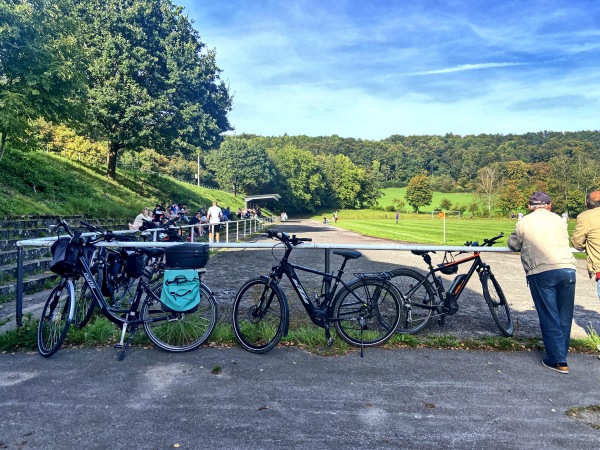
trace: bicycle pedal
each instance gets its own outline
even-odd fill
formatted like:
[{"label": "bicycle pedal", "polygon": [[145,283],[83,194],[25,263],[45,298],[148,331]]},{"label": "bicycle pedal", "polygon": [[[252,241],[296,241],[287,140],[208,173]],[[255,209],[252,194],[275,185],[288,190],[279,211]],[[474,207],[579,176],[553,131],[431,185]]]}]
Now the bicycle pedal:
[{"label": "bicycle pedal", "polygon": [[115,350],[116,349],[119,349],[123,348],[123,344],[118,343],[114,345]]},{"label": "bicycle pedal", "polygon": [[327,346],[331,347],[332,346],[334,342],[334,338],[333,337],[329,337],[327,340]]}]

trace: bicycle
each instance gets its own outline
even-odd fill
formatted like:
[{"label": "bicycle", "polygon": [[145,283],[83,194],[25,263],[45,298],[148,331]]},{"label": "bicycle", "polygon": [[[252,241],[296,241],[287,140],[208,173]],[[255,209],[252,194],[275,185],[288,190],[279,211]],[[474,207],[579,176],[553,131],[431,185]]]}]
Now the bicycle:
[{"label": "bicycle", "polygon": [[[121,328],[121,339],[114,347],[122,349],[118,360],[123,359],[134,335],[141,325],[153,344],[167,351],[180,352],[192,350],[203,344],[213,331],[217,320],[217,303],[211,291],[201,280],[207,258],[191,266],[199,272],[198,280],[201,302],[195,307],[187,311],[176,311],[165,306],[161,301],[162,284],[155,282],[156,274],[177,266],[176,262],[170,261],[179,255],[178,245],[167,248],[136,248],[137,254],[144,254],[150,262],[143,267],[143,273],[138,282],[133,300],[127,310],[113,309],[107,302],[102,293],[98,280],[102,271],[93,272],[90,266],[96,248],[95,244],[104,238],[83,237],[80,232],[73,233],[66,222],[59,218],[57,225],[65,230],[70,237],[59,238],[52,247],[53,261],[52,270],[61,275],[61,279],[51,292],[44,306],[38,327],[37,340],[39,353],[45,357],[50,357],[60,348],[74,319],[76,312],[74,280],[84,279],[81,296],[93,299],[93,304],[97,304],[105,317]],[[167,258],[165,263],[155,261],[163,255]],[[128,340],[124,343],[126,332],[130,333]]]},{"label": "bicycle", "polygon": [[[137,279],[142,275],[147,256],[132,249],[122,248],[118,250],[103,246],[97,248],[91,267],[101,291],[110,307],[117,310],[122,308],[124,313],[131,304],[135,291],[134,285]],[[85,284],[82,278],[77,282],[81,286],[76,286],[76,307],[74,319],[74,325],[81,329],[88,323],[93,313],[95,303],[88,290],[88,295],[83,295]],[[105,231],[82,220],[80,224],[87,228],[93,235],[100,236],[104,242],[125,242],[136,241],[135,237],[114,233],[109,230]]]},{"label": "bicycle", "polygon": [[[330,329],[332,323],[340,337],[349,344],[361,347],[361,358],[363,354],[363,348],[384,343],[393,335],[400,318],[400,304],[398,292],[387,280],[388,274],[355,274],[356,278],[346,284],[341,278],[348,260],[358,258],[363,255],[355,250],[341,250],[333,252],[344,259],[336,275],[290,263],[289,257],[293,249],[304,242],[310,242],[311,238],[301,238],[273,230],[268,230],[266,236],[279,241],[285,248],[284,255],[272,269],[268,276],[261,276],[246,281],[236,295],[232,310],[232,319],[234,331],[237,339],[243,348],[254,353],[264,353],[274,348],[283,336],[287,336],[289,327],[289,310],[287,298],[279,284],[284,275],[289,280],[312,322],[318,326],[324,328],[327,344],[332,346],[333,340]],[[314,302],[310,299],[295,270],[323,276],[323,281],[320,295],[316,294]]]},{"label": "bicycle", "polygon": [[[434,315],[438,315],[438,322],[440,326],[444,325],[446,316],[454,315],[459,309],[458,301],[472,275],[477,272],[483,288],[483,296],[489,308],[494,321],[504,336],[509,337],[513,335],[514,327],[509,305],[499,284],[492,272],[490,266],[482,261],[480,252],[476,251],[470,256],[456,260],[454,253],[446,251],[442,263],[433,268],[430,254],[436,251],[422,251],[412,250],[413,254],[421,256],[427,265],[429,270],[425,276],[412,269],[404,268],[393,269],[391,281],[400,292],[403,305],[400,323],[397,329],[398,333],[414,334],[424,329],[430,322]],[[464,264],[471,261],[473,262],[467,273],[456,276],[446,291],[441,277],[437,272],[449,275],[458,273],[458,265]],[[491,246],[505,234],[501,234],[491,239],[484,239],[482,246]],[[478,242],[468,242],[464,246],[479,246]]]}]

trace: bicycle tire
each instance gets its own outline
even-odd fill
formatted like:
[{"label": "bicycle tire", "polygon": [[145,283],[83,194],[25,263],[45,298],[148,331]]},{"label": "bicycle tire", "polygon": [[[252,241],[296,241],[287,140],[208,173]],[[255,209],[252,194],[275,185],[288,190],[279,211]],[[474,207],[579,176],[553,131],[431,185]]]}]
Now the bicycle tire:
[{"label": "bicycle tire", "polygon": [[514,325],[509,305],[503,292],[498,282],[493,274],[490,271],[482,273],[481,280],[484,298],[489,308],[494,321],[504,336],[508,337],[512,337],[514,330]]},{"label": "bicycle tire", "polygon": [[[81,277],[77,282],[81,287],[79,288],[75,285],[75,294],[76,298],[75,303],[74,325],[78,328],[81,329],[85,327],[91,318],[95,307],[95,300],[92,294],[89,284]],[[102,280],[103,276],[101,271],[96,267],[92,267],[91,270],[98,286],[102,286]]]},{"label": "bicycle tire", "polygon": [[200,282],[201,300],[197,308],[187,313],[177,313],[165,310],[159,300],[162,286],[153,288],[152,292],[156,295],[148,294],[142,308],[141,315],[145,331],[150,340],[161,349],[171,352],[183,352],[196,349],[208,340],[216,325],[218,318],[218,312],[217,303],[211,291],[205,284]]},{"label": "bicycle tire", "polygon": [[45,357],[50,357],[59,350],[66,336],[72,320],[73,310],[73,306],[74,288],[71,280],[63,278],[58,285],[53,288],[44,305],[38,326],[37,339],[38,350],[41,355]]},{"label": "bicycle tire", "polygon": [[276,284],[269,284],[269,279],[261,277],[247,281],[239,290],[234,301],[232,309],[232,321],[235,335],[241,346],[247,351],[258,354],[267,352],[276,346],[282,337],[286,319],[287,309],[285,296]]},{"label": "bicycle tire", "polygon": [[343,340],[352,345],[368,347],[383,344],[393,335],[400,320],[401,303],[394,287],[386,281],[377,279],[360,279],[350,283],[347,288],[342,289],[336,296],[333,305],[332,320],[338,334]]},{"label": "bicycle tire", "polygon": [[[436,291],[430,282],[424,279],[426,278],[418,272],[410,269],[402,268],[398,268],[391,271],[392,277],[389,281],[397,288],[401,295],[402,308],[400,322],[396,330],[397,333],[404,334],[414,334],[419,332],[428,326],[435,311],[425,307],[435,305],[436,297]],[[421,283],[423,284],[409,296],[409,291]]]}]

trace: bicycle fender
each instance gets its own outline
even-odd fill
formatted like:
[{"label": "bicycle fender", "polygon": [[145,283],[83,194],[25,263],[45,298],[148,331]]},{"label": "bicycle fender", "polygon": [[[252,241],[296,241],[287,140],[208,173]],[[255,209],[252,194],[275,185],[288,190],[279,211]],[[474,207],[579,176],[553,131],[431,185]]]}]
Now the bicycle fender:
[{"label": "bicycle fender", "polygon": [[[289,329],[289,309],[286,295],[284,293],[278,283],[271,282],[271,286],[283,300],[283,307],[282,305],[283,313],[283,321],[282,325],[283,327],[283,331],[282,336],[287,336]],[[259,278],[269,284],[270,278],[267,276],[261,275]]]}]

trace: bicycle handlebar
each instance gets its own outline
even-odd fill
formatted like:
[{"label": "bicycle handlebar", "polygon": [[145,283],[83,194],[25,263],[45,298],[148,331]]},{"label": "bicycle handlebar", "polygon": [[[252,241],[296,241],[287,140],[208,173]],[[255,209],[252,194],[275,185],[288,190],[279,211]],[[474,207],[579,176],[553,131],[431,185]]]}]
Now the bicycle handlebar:
[{"label": "bicycle handlebar", "polygon": [[282,232],[275,230],[267,230],[266,236],[270,238],[274,238],[282,242],[288,246],[296,246],[304,242],[310,242],[313,240],[310,238],[300,238],[295,235],[293,235],[290,237],[288,233]]},{"label": "bicycle handlebar", "polygon": [[[492,246],[496,241],[503,237],[504,237],[504,233],[502,231],[499,235],[489,239],[485,239],[483,240],[483,244],[481,246],[488,247]],[[463,245],[467,246],[471,246],[475,247],[480,246],[480,245],[478,241],[468,241]]]}]

